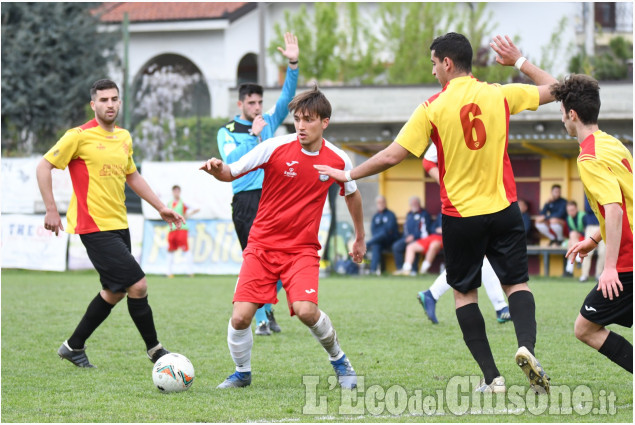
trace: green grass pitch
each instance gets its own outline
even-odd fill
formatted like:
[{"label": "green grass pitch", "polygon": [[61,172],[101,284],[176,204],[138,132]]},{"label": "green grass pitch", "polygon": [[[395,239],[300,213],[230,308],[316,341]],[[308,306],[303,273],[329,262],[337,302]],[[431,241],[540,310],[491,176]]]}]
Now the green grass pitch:
[{"label": "green grass pitch", "polygon": [[[492,409],[483,408],[492,398],[470,399],[467,410],[455,406],[472,392],[446,392],[450,381],[481,374],[463,341],[455,317],[451,292],[438,302],[437,315],[441,324],[431,325],[416,299],[417,292],[430,286],[434,277],[327,277],[320,281],[320,307],[330,315],[342,346],[365,385],[365,390],[352,394],[330,386],[333,372],[325,352],[297,319],[289,317],[283,290],[274,312],[283,332],[269,337],[255,336],[252,358],[253,380],[249,388],[222,391],[215,388],[234,368],[225,340],[236,276],[148,277],[150,300],[160,340],[170,351],[185,354],[193,363],[197,374],[192,388],[185,393],[162,394],[153,386],[151,375],[152,366],[145,353],[144,345],[122,301],[87,342],[87,354],[98,369],[82,370],[58,358],[56,351],[63,340],[68,338],[100,286],[95,271],[54,273],[2,270],[1,355],[2,422],[631,422],[633,418],[633,377],[595,351],[575,339],[572,327],[583,299],[593,285],[568,279],[532,277],[530,283],[537,305],[538,338],[536,354],[551,378],[551,385],[578,391],[571,412],[546,396],[526,397],[527,380],[513,360],[517,345],[512,323],[497,324],[494,310],[482,289],[480,302],[495,360],[509,387],[520,388],[521,404],[506,399]],[[632,330],[612,325],[612,329],[633,341]],[[417,397],[428,407],[417,406]]]}]

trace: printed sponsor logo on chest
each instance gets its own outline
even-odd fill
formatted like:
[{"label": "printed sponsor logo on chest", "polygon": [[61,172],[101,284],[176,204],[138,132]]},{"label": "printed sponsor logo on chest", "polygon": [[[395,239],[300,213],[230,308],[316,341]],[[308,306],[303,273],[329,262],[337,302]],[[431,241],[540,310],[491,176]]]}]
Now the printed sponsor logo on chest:
[{"label": "printed sponsor logo on chest", "polygon": [[289,162],[286,162],[286,165],[290,168],[286,171],[284,171],[284,175],[292,178],[297,176],[297,173],[296,173],[294,168],[293,167],[294,165],[300,163],[297,161],[293,161]]}]

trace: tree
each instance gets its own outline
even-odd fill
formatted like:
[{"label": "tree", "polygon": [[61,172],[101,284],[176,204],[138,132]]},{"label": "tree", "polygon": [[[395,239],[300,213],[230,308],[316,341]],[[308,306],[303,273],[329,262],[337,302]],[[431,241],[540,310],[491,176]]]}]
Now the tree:
[{"label": "tree", "polygon": [[582,73],[590,75],[599,80],[622,80],[628,78],[628,61],[633,59],[633,45],[621,36],[611,38],[608,48],[603,53],[590,57],[586,54],[581,45],[579,48],[579,53],[571,58],[569,65],[569,71],[573,73]]},{"label": "tree", "polygon": [[174,71],[173,66],[166,66],[152,71],[142,77],[141,86],[136,95],[137,106],[134,110],[136,114],[146,117],[135,130],[136,148],[139,152],[139,157],[150,160],[173,160],[178,147],[177,138],[177,128],[175,116],[175,109],[186,111],[191,108],[190,100],[193,88],[200,78],[200,74],[185,74]]},{"label": "tree", "polygon": [[108,64],[116,64],[114,49],[119,34],[98,32],[98,17],[91,14],[91,10],[95,9],[96,3],[13,3],[2,2],[2,15],[1,79],[2,89],[2,150],[5,155],[30,154],[47,150],[65,128],[81,124],[86,118],[86,106],[89,101],[89,89],[95,80],[107,77]]}]

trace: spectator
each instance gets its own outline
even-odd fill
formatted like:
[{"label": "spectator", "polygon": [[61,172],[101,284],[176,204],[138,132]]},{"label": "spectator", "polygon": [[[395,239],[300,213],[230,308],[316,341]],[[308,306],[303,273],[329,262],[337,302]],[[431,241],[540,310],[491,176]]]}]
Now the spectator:
[{"label": "spectator", "polygon": [[[569,237],[567,245],[567,249],[571,248],[574,245],[581,240],[584,233],[584,225],[583,221],[586,213],[578,210],[577,203],[574,201],[568,201],[566,206],[567,216],[567,224],[569,231]],[[574,266],[573,262],[567,261],[563,277],[572,277],[573,275]],[[580,257],[575,257],[579,264],[581,261]]]},{"label": "spectator", "polygon": [[551,187],[551,197],[544,205],[540,215],[536,220],[536,227],[541,234],[547,237],[550,241],[550,245],[561,245],[564,238],[563,232],[566,225],[566,218],[567,214],[566,210],[567,200],[561,197],[561,186],[556,184]]},{"label": "spectator", "polygon": [[406,248],[406,253],[404,263],[402,269],[395,272],[394,275],[409,275],[414,274],[413,269],[416,254],[420,253],[424,253],[425,257],[420,270],[421,275],[427,273],[436,256],[443,248],[442,229],[442,214],[439,214],[436,219],[425,232],[422,222],[422,238],[410,243]]},{"label": "spectator", "polygon": [[[595,277],[599,280],[603,270],[606,247],[604,240],[601,240],[595,250],[590,252],[582,261],[582,270],[580,279],[580,282],[584,282],[588,280],[591,266],[593,253],[597,251],[597,258],[595,272]],[[600,230],[600,225],[598,220],[592,210],[587,198],[585,197],[585,215],[583,221],[585,226],[584,230],[585,238],[591,237],[594,234]]]},{"label": "spectator", "polygon": [[420,197],[412,196],[409,201],[410,210],[407,214],[402,237],[392,244],[392,250],[396,268],[399,270],[403,267],[405,250],[408,244],[421,238],[421,228],[427,229],[432,220],[430,215],[421,205]]},{"label": "spectator", "polygon": [[371,263],[370,267],[371,273],[381,274],[382,251],[390,249],[392,245],[400,236],[400,234],[395,214],[386,208],[386,201],[385,197],[380,195],[376,199],[377,213],[372,217],[371,224],[371,239],[366,242],[368,251],[371,251]]},{"label": "spectator", "polygon": [[528,210],[529,209],[528,205],[526,201],[522,199],[518,199],[518,205],[521,212],[521,215],[523,220],[525,232],[526,236],[529,237],[531,230],[531,219]]}]

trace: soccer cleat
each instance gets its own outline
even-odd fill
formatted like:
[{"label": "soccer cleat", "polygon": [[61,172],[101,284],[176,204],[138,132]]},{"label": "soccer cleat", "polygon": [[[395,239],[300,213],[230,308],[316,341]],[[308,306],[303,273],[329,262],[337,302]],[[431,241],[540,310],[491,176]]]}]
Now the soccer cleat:
[{"label": "soccer cleat", "polygon": [[479,384],[475,389],[475,392],[488,393],[505,393],[506,391],[505,379],[501,376],[497,376],[490,384],[486,384],[484,378],[482,378]]},{"label": "soccer cleat", "polygon": [[411,275],[411,271],[410,270],[400,269],[395,271],[391,274],[394,276],[409,276]]},{"label": "soccer cleat", "polygon": [[148,350],[147,349],[147,353],[148,357],[152,363],[156,363],[162,356],[171,353],[167,350],[159,343],[158,345]]},{"label": "soccer cleat", "polygon": [[432,296],[431,292],[428,290],[426,291],[422,291],[418,293],[417,297],[419,301],[422,306],[427,317],[431,320],[433,324],[438,324],[438,320],[437,320],[435,312],[436,306],[436,300]]},{"label": "soccer cleat", "polygon": [[217,386],[217,389],[233,388],[248,387],[251,383],[251,372],[240,372],[236,371],[222,382],[222,383]]},{"label": "soccer cleat", "polygon": [[357,387],[357,377],[355,372],[351,364],[345,354],[340,359],[335,361],[330,361],[335,371],[339,383],[342,388],[349,389],[353,389]]},{"label": "soccer cleat", "polygon": [[497,321],[500,323],[504,323],[510,321],[511,317],[508,306],[506,306],[496,312],[497,317]]},{"label": "soccer cleat", "polygon": [[71,349],[66,340],[58,350],[58,354],[61,359],[65,359],[69,361],[78,367],[89,368],[95,368],[95,366],[90,363],[85,352],[85,347],[81,349]]},{"label": "soccer cleat", "polygon": [[550,389],[550,377],[545,372],[538,360],[531,354],[525,346],[519,348],[515,356],[515,360],[518,365],[523,371],[530,381],[530,388],[534,390],[538,394],[548,394]]},{"label": "soccer cleat", "polygon": [[271,336],[270,324],[264,321],[260,321],[262,322],[259,322],[255,331],[255,335],[266,336]]},{"label": "soccer cleat", "polygon": [[272,310],[272,311],[266,311],[266,316],[269,321],[269,329],[273,332],[277,333],[281,332],[281,328],[280,327],[277,323]]}]

